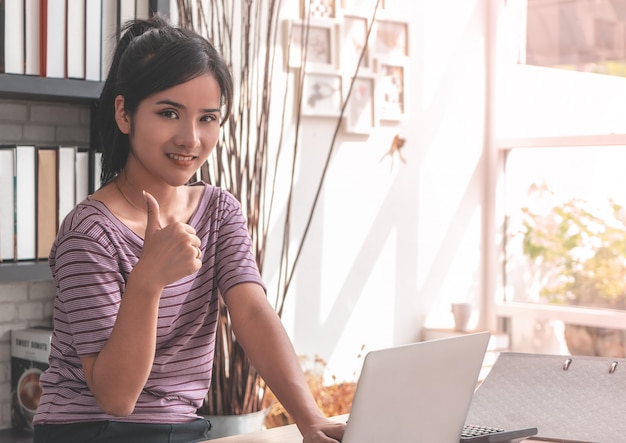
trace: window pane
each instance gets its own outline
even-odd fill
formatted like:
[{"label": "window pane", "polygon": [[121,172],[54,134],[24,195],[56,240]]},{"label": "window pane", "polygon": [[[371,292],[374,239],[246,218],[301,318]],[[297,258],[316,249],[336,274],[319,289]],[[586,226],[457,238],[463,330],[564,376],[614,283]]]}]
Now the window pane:
[{"label": "window pane", "polygon": [[[508,153],[505,170],[506,241],[505,283],[507,300],[512,301],[625,310],[626,305],[626,202],[623,167],[626,163],[626,146],[600,147],[584,147],[513,149]],[[604,338],[616,346],[606,351],[612,356],[619,357],[624,355],[624,331],[603,330]],[[568,342],[571,353],[598,355],[595,350],[586,350]],[[584,338],[578,337],[579,343],[599,331],[583,328]],[[565,326],[565,333],[572,335],[572,327]]]},{"label": "window pane", "polygon": [[626,76],[626,0],[527,0],[526,64],[621,76]]}]

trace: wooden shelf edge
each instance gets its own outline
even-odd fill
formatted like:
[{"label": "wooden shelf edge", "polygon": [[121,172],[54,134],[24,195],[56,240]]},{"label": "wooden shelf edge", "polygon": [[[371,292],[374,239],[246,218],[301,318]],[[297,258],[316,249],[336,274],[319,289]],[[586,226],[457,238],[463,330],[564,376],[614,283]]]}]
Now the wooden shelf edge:
[{"label": "wooden shelf edge", "polygon": [[52,278],[51,272],[47,261],[37,261],[0,263],[0,283],[27,281],[38,281],[51,280]]},{"label": "wooden shelf edge", "polygon": [[72,79],[51,78],[28,75],[0,74],[0,98],[9,98],[34,100],[73,102],[92,102],[98,98],[104,84],[105,83],[92,81]]}]

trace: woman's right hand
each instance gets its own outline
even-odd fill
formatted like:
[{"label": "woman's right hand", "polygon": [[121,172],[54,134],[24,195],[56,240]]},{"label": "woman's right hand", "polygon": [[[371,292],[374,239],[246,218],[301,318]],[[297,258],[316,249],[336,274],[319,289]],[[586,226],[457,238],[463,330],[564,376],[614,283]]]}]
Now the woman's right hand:
[{"label": "woman's right hand", "polygon": [[145,266],[150,272],[153,283],[158,283],[163,287],[197,271],[202,266],[202,254],[200,249],[201,243],[194,228],[184,223],[174,223],[162,228],[160,221],[160,207],[154,196],[144,191],[144,195],[147,206],[147,222],[143,248],[139,263]]}]

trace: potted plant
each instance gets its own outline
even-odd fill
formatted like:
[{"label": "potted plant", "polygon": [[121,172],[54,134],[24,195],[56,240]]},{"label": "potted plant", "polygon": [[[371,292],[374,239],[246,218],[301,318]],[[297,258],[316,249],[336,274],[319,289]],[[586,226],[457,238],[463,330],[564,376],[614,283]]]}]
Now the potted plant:
[{"label": "potted plant", "polygon": [[[542,196],[538,209],[523,208],[523,252],[530,260],[534,270],[534,276],[540,287],[539,296],[552,303],[621,310],[626,309],[626,281],[623,277],[626,273],[626,211],[622,206],[610,200],[606,201],[603,207],[593,207],[588,201],[578,198],[572,198],[563,202],[555,202],[552,192],[544,185],[536,185],[534,191],[536,196]],[[575,354],[625,357],[623,330],[588,327],[566,324],[565,329],[565,338],[570,352]]]}]

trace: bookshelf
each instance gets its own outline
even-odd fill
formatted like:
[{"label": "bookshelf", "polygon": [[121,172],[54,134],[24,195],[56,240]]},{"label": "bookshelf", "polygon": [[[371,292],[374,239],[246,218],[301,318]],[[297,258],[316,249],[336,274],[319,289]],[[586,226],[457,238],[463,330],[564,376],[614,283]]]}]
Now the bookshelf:
[{"label": "bookshelf", "polygon": [[103,86],[103,82],[99,82],[83,80],[65,79],[13,74],[0,74],[0,98],[9,99],[19,99],[49,101],[59,101],[69,103],[88,103],[97,99]]},{"label": "bookshelf", "polygon": [[[45,101],[67,103],[90,104],[93,109],[105,82],[74,79],[46,77],[30,75],[0,73],[0,99],[16,99],[34,101]],[[0,263],[0,283],[15,282],[26,282],[48,280],[53,278],[46,260],[34,260],[32,261],[10,262]],[[170,0],[149,0],[149,11],[152,16],[156,10],[168,17],[170,10]]]},{"label": "bookshelf", "polygon": [[[98,97],[103,86],[103,82],[98,82],[82,80],[62,79],[10,74],[0,74],[0,99],[16,99],[38,101],[48,101],[70,103],[94,104]],[[48,280],[53,278],[46,260],[10,262],[0,263],[0,283],[22,281],[26,282]]]}]

